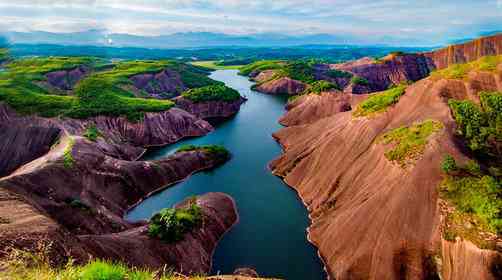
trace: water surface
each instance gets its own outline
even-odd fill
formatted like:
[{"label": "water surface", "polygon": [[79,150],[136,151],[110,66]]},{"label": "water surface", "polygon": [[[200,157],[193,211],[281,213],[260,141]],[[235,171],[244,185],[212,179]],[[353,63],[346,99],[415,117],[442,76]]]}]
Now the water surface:
[{"label": "water surface", "polygon": [[282,180],[272,175],[267,166],[268,162],[280,154],[281,148],[270,135],[282,127],[276,122],[284,112],[285,98],[261,94],[250,90],[251,83],[244,77],[237,75],[237,70],[220,70],[212,73],[211,78],[224,82],[248,98],[247,102],[243,104],[239,113],[234,117],[216,125],[216,130],[206,136],[184,140],[172,145],[148,153],[144,159],[159,159],[173,152],[180,146],[186,144],[222,144],[234,155],[230,161],[212,171],[197,173],[186,181],[169,188],[149,198],[128,213],[127,218],[131,220],[147,219],[162,208],[169,207],[190,196],[213,192],[223,192],[232,196],[236,202],[240,217],[239,223],[226,234],[216,248],[213,260],[213,273],[227,274],[239,267],[253,267],[262,277],[278,277],[290,280],[316,280],[326,278],[314,247],[306,240],[306,229],[309,224],[308,213],[294,191],[285,185]]}]

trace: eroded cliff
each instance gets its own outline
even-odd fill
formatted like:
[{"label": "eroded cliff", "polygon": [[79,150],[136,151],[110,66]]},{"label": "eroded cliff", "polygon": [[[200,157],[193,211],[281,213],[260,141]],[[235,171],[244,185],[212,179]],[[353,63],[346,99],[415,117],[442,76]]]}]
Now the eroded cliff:
[{"label": "eroded cliff", "polygon": [[[336,99],[328,95],[305,97],[290,105],[291,109],[282,120],[283,124],[294,124],[274,134],[284,149],[284,153],[270,164],[274,174],[283,177],[285,182],[296,190],[309,209],[312,222],[309,232],[309,239],[317,246],[331,277],[339,279],[434,279],[440,274],[445,279],[466,279],[474,276],[480,279],[499,279],[500,253],[486,249],[475,249],[460,237],[455,241],[447,241],[442,238],[442,212],[439,206],[438,188],[444,177],[439,164],[446,153],[465,163],[470,158],[456,133],[457,125],[451,114],[448,102],[450,98],[479,102],[479,93],[483,91],[502,91],[501,70],[500,65],[493,73],[472,71],[463,79],[447,79],[436,76],[422,80],[410,86],[396,104],[378,113],[362,117],[355,116],[354,111],[344,111],[335,106],[342,98]],[[396,143],[383,141],[387,134],[416,129],[431,121],[441,127],[426,138],[421,152],[402,162],[391,159],[395,154]],[[303,104],[311,104],[313,108],[301,108]]]}]

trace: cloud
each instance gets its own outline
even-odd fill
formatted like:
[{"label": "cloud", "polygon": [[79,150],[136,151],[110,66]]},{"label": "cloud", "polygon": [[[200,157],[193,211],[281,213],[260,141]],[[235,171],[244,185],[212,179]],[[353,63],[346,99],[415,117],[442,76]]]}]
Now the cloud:
[{"label": "cloud", "polygon": [[273,32],[293,34],[302,33],[317,33],[348,34],[356,36],[408,36],[412,33],[438,42],[450,39],[444,37],[468,36],[502,24],[502,0],[447,0],[441,1],[425,0],[419,1],[399,0],[264,0],[135,0],[0,0],[0,29],[4,31],[16,31],[39,30],[55,32],[66,32],[81,31],[92,28],[104,29],[111,33],[127,33],[141,35],[157,35],[188,31],[197,31],[220,32],[232,34],[244,34],[262,32]]}]

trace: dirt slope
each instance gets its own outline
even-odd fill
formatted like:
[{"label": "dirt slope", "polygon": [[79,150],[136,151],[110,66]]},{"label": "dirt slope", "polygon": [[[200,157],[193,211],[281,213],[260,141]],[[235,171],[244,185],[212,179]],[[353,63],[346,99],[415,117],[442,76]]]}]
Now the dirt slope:
[{"label": "dirt slope", "polygon": [[[455,124],[447,104],[447,97],[475,99],[478,91],[486,89],[502,89],[500,73],[496,73],[491,79],[481,78],[485,74],[471,75],[468,81],[439,80],[425,79],[409,87],[398,103],[387,111],[371,118],[353,118],[351,112],[335,113],[310,124],[294,126],[282,129],[274,135],[284,148],[285,153],[270,164],[274,174],[283,177],[286,183],[294,188],[308,207],[313,222],[309,230],[309,237],[318,248],[331,276],[337,279],[429,279],[434,272],[427,261],[442,247],[439,231],[440,215],[438,207],[437,187],[442,179],[439,164],[443,155],[448,153],[457,158],[466,159],[454,136]],[[444,127],[430,137],[423,153],[412,165],[405,168],[387,159],[383,154],[390,148],[376,141],[379,136],[392,129],[428,119],[440,121]],[[442,254],[443,263],[449,261],[444,270],[462,271],[469,275],[479,275],[479,279],[495,279],[490,270],[494,260],[494,254],[486,250],[467,250],[461,245],[451,245],[456,249],[442,249],[450,254]],[[462,256],[484,259],[483,264],[467,266]],[[446,279],[461,279],[450,273],[445,273]]]},{"label": "dirt slope", "polygon": [[496,35],[480,38],[463,44],[453,45],[431,52],[425,54],[426,57],[430,58],[437,69],[443,69],[453,64],[464,63],[476,60],[484,56],[494,55],[498,55],[502,54],[502,33]]},{"label": "dirt slope", "polygon": [[202,119],[224,118],[230,117],[234,115],[239,111],[240,107],[246,100],[244,97],[240,97],[238,100],[229,102],[225,101],[220,101],[200,102],[196,103],[189,100],[180,96],[174,99],[176,106]]}]

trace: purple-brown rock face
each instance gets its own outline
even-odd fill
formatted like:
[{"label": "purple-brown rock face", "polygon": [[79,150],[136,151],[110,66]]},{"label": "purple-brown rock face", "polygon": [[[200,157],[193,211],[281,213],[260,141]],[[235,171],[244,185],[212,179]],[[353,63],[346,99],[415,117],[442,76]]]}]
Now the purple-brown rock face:
[{"label": "purple-brown rock face", "polygon": [[443,69],[453,64],[464,63],[476,60],[484,56],[497,55],[502,55],[502,33],[497,35],[481,38],[462,44],[454,45],[431,52],[425,54],[425,56],[431,59],[434,66],[438,69]]},{"label": "purple-brown rock face", "polygon": [[81,80],[84,77],[90,72],[90,68],[83,66],[79,66],[69,70],[54,71],[46,74],[46,78],[48,83],[52,86],[61,90],[72,90],[77,82]]},{"label": "purple-brown rock face", "polygon": [[307,87],[305,83],[286,77],[273,80],[264,83],[257,86],[255,90],[263,93],[272,94],[282,94],[295,95],[300,93],[304,91]]},{"label": "purple-brown rock face", "polygon": [[405,55],[399,55],[389,59],[385,59],[378,62],[371,58],[366,58],[342,64],[333,65],[334,70],[335,69],[349,72],[366,79],[370,83],[363,88],[359,85],[352,85],[351,92],[356,93],[363,93],[387,90],[391,85],[409,81],[417,81],[429,75],[430,71],[433,67],[430,60],[422,54],[407,54]]},{"label": "purple-brown rock face", "polygon": [[183,84],[180,74],[178,72],[170,70],[164,70],[157,73],[148,73],[135,75],[130,78],[136,88],[145,92],[151,97],[158,98],[168,98],[179,95],[182,92],[188,88]]},{"label": "purple-brown rock face", "polygon": [[176,106],[202,119],[223,118],[229,117],[235,114],[239,111],[240,107],[246,100],[246,99],[242,97],[237,100],[228,102],[226,101],[218,101],[200,102],[196,103],[192,101],[182,97],[175,98]]},{"label": "purple-brown rock face", "polygon": [[[147,113],[141,122],[133,123],[122,117],[97,117],[84,120],[68,119],[51,119],[34,116],[20,116],[4,104],[0,104],[0,126],[4,137],[0,137],[0,181],[0,257],[11,247],[30,250],[38,248],[39,244],[52,244],[48,254],[53,263],[63,263],[69,258],[84,263],[91,257],[104,258],[157,269],[166,266],[183,273],[206,273],[210,271],[213,251],[220,238],[238,219],[235,204],[229,196],[217,192],[200,196],[197,201],[204,213],[204,225],[187,234],[183,241],[173,244],[166,244],[147,235],[146,222],[131,223],[123,218],[127,210],[155,192],[185,179],[193,173],[220,165],[225,161],[204,150],[180,152],[159,160],[151,161],[141,161],[135,160],[145,151],[145,147],[173,143],[184,137],[204,135],[213,129],[209,123],[177,107],[161,113]],[[93,142],[81,136],[91,124],[98,129],[100,136]]]},{"label": "purple-brown rock face", "polygon": [[160,269],[166,264],[176,271],[186,274],[195,274],[207,273],[211,269],[213,253],[217,243],[220,239],[238,219],[235,203],[231,197],[222,193],[209,193],[198,197],[197,203],[202,209],[204,222],[202,226],[186,234],[183,240],[173,244],[164,243],[147,235],[148,226],[142,226],[115,234],[79,236],[79,238],[90,250],[93,255],[122,261],[135,266],[146,266]]}]

